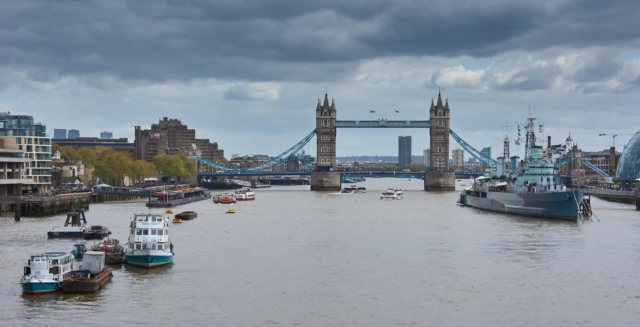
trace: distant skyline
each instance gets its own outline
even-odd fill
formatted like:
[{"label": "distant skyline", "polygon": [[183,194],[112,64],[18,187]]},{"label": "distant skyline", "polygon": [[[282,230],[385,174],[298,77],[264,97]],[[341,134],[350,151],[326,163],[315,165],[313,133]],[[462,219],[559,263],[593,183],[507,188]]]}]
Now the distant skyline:
[{"label": "distant skyline", "polygon": [[[640,5],[637,1],[557,0],[531,2],[504,0],[470,1],[410,1],[370,0],[307,2],[288,0],[266,1],[223,1],[178,3],[164,0],[146,1],[25,1],[0,3],[0,107],[15,114],[28,114],[46,125],[51,137],[54,129],[78,129],[83,136],[98,137],[104,129],[133,140],[135,124],[147,128],[165,116],[178,119],[197,131],[197,137],[217,142],[226,153],[275,155],[283,152],[313,130],[316,102],[326,91],[336,102],[339,119],[428,119],[428,106],[441,87],[443,99],[448,97],[451,109],[451,129],[477,149],[491,146],[496,153],[501,147],[504,124],[512,125],[511,140],[516,136],[516,122],[524,123],[529,112],[546,126],[540,140],[551,134],[553,144],[562,144],[569,133],[584,151],[599,151],[611,146],[612,138],[601,133],[633,134],[640,129],[640,33]],[[339,129],[337,139],[337,156],[368,153],[397,156],[397,136],[412,135],[412,153],[421,153],[428,145],[428,130]],[[632,136],[621,134],[615,141],[619,150]],[[315,140],[304,149],[315,156]],[[511,141],[513,154],[523,151]]]}]

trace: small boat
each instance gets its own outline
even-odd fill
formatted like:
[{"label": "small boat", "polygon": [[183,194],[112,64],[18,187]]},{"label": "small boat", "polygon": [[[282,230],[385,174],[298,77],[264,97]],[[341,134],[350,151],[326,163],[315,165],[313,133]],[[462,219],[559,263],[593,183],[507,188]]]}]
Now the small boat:
[{"label": "small boat", "polygon": [[381,199],[384,200],[396,200],[397,198],[397,194],[396,196],[395,191],[388,190],[384,192],[383,192],[381,196]]},{"label": "small boat", "polygon": [[176,220],[177,219],[184,220],[191,220],[196,218],[197,216],[197,212],[193,211],[186,211],[175,215]]},{"label": "small boat", "polygon": [[124,247],[119,244],[119,239],[114,239],[106,238],[90,247],[90,250],[93,251],[105,252],[105,262],[107,265],[118,264],[124,263]]},{"label": "small boat", "polygon": [[24,293],[29,294],[43,294],[55,292],[61,289],[62,285],[69,279],[73,266],[73,254],[62,252],[47,252],[37,255],[32,255],[24,268],[23,275],[20,282]]},{"label": "small boat", "polygon": [[366,188],[364,187],[357,187],[357,192],[360,193],[366,193]]},{"label": "small boat", "polygon": [[69,280],[62,286],[62,291],[65,293],[92,293],[102,288],[113,276],[111,269],[105,267],[105,253],[96,251],[87,251],[83,258],[81,268],[77,270],[71,271]]},{"label": "small boat", "polygon": [[236,195],[231,193],[226,192],[224,193],[220,193],[213,196],[213,202],[217,204],[231,204],[236,203],[237,200]]},{"label": "small boat", "polygon": [[169,209],[166,209],[165,212],[165,214],[173,214],[173,210]]},{"label": "small boat", "polygon": [[87,251],[85,243],[76,243],[75,245],[74,243],[74,248],[71,252],[71,253],[74,257],[75,258],[82,258],[84,253]]},{"label": "small boat", "polygon": [[177,224],[177,223],[181,223],[183,222],[182,219],[176,218],[175,217],[172,221],[172,223]]},{"label": "small boat", "polygon": [[83,232],[82,237],[85,239],[101,239],[108,236],[111,232],[106,226],[100,225],[91,225],[88,229]]},{"label": "small boat", "polygon": [[225,213],[230,214],[235,213],[235,210],[233,209],[227,209]]},{"label": "small boat", "polygon": [[173,246],[169,238],[168,233],[169,219],[157,214],[135,214],[130,223],[131,233],[129,236],[128,247],[125,251],[125,262],[132,265],[150,268],[171,263],[173,259]]},{"label": "small boat", "polygon": [[404,197],[403,196],[403,193],[401,189],[394,189],[395,191],[396,196],[400,198]]},{"label": "small boat", "polygon": [[250,188],[247,188],[236,191],[235,194],[237,201],[248,201],[255,200],[255,192]]},{"label": "small boat", "polygon": [[47,234],[49,238],[79,238],[82,236],[86,229],[84,226],[86,223],[86,219],[83,212],[68,212],[67,215],[64,226],[62,227],[53,227],[49,230]]},{"label": "small boat", "polygon": [[349,187],[345,188],[340,192],[343,193],[357,193],[358,191],[358,187],[356,185],[352,185]]}]

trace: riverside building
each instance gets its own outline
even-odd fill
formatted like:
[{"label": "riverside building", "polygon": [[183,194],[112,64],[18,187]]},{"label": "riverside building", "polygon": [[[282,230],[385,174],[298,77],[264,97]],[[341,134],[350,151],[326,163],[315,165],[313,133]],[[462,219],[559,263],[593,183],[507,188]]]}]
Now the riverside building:
[{"label": "riverside building", "polygon": [[210,142],[209,139],[197,139],[195,130],[189,128],[178,119],[171,119],[165,117],[157,123],[159,124],[152,124],[150,129],[142,130],[139,126],[135,126],[135,145],[134,158],[137,160],[143,160],[152,161],[154,156],[161,154],[173,154],[184,153],[188,150],[195,144],[198,150],[202,152],[202,157],[218,163],[225,163],[224,151],[218,148],[217,142]]},{"label": "riverside building", "polygon": [[32,116],[24,115],[12,115],[8,112],[0,112],[0,159],[0,191],[1,195],[26,193],[31,192],[37,193],[46,191],[51,183],[51,138],[47,137],[45,124],[35,123]]}]

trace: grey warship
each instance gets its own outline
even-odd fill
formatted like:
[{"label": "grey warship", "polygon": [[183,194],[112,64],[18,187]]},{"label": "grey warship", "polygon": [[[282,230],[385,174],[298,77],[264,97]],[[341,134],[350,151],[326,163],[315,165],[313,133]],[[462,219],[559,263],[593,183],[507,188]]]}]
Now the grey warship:
[{"label": "grey warship", "polygon": [[525,159],[510,169],[505,169],[505,175],[498,177],[489,172],[475,181],[471,186],[460,193],[459,204],[485,210],[544,218],[571,220],[578,220],[580,216],[579,208],[583,198],[583,193],[579,189],[571,190],[559,184],[553,162],[543,159],[542,147],[535,145],[534,118],[528,118],[526,140]]}]

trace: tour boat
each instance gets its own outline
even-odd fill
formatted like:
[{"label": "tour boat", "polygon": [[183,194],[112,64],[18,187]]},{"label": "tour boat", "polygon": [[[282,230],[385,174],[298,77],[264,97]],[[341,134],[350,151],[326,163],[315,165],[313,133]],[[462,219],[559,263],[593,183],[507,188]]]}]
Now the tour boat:
[{"label": "tour boat", "polygon": [[342,190],[341,193],[357,193],[358,191],[358,187],[356,185],[352,185],[349,187],[347,187]]},{"label": "tour boat", "polygon": [[82,237],[85,239],[101,239],[108,236],[111,232],[106,226],[100,225],[91,225],[88,229],[83,232]]},{"label": "tour boat", "polygon": [[160,214],[135,214],[131,220],[128,247],[125,251],[125,262],[132,265],[144,267],[152,267],[171,263],[173,258],[173,246],[170,241],[168,233],[169,219]]},{"label": "tour boat", "polygon": [[245,189],[239,190],[235,192],[236,197],[237,201],[246,201],[255,200],[255,193],[251,188],[247,188]]},{"label": "tour boat", "polygon": [[217,204],[231,204],[236,203],[237,199],[236,195],[231,193],[226,192],[224,193],[220,193],[213,196],[213,202]]},{"label": "tour boat", "polygon": [[151,195],[147,204],[145,205],[148,207],[173,207],[175,206],[194,202],[208,199],[211,197],[211,193],[207,192],[204,188],[199,187],[197,188],[188,188],[169,191],[156,192]]},{"label": "tour boat", "polygon": [[62,287],[62,291],[65,293],[92,293],[98,290],[111,279],[113,275],[111,269],[105,267],[105,253],[96,251],[87,251],[83,258],[82,264],[80,269],[72,271],[69,279]]},{"label": "tour boat", "polygon": [[75,258],[82,258],[84,253],[87,251],[85,243],[76,243],[75,245],[74,243],[74,248],[71,252],[71,253],[74,257]]},{"label": "tour boat", "polygon": [[403,193],[401,189],[394,189],[396,196],[401,197],[403,197]]},{"label": "tour boat", "polygon": [[69,278],[73,267],[73,254],[62,252],[45,252],[45,253],[31,256],[24,268],[24,273],[20,282],[24,293],[29,294],[41,294],[50,293],[58,291]]}]

